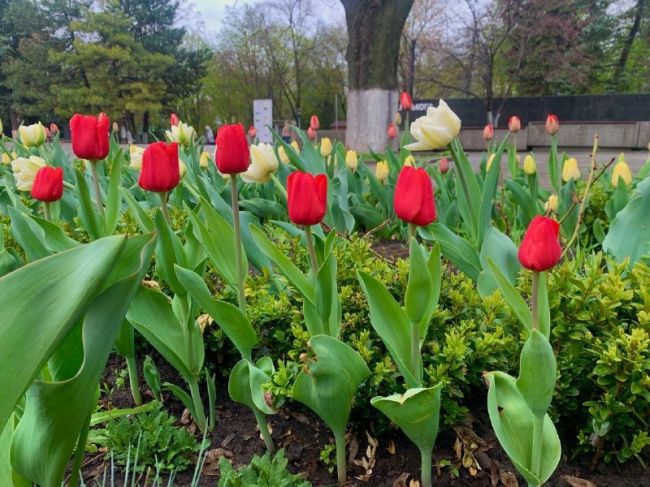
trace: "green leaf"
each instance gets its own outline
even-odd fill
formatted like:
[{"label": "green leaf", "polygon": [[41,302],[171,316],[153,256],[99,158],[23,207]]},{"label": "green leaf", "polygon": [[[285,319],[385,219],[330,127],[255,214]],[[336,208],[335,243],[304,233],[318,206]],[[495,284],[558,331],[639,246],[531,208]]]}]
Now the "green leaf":
[{"label": "green leaf", "polygon": [[480,200],[482,192],[470,163],[462,147],[458,138],[456,137],[449,146],[454,159],[458,182],[456,186],[456,193],[459,211],[470,231],[472,241],[478,244],[479,240],[479,222]]},{"label": "green leaf", "polygon": [[501,158],[508,139],[507,133],[494,154],[494,158],[491,166],[486,176],[482,187],[478,226],[479,233],[478,236],[478,246],[481,248],[484,238],[492,225],[492,212],[493,202],[496,192],[500,174],[501,166]]},{"label": "green leaf", "polygon": [[260,359],[256,365],[245,359],[240,360],[232,370],[229,378],[228,389],[231,398],[235,401],[244,404],[254,411],[257,410],[269,414],[275,413],[266,403],[264,399],[264,385],[271,381],[272,365],[271,361],[271,371],[268,370],[268,358],[264,358],[265,360]]},{"label": "green leaf", "polygon": [[440,223],[434,223],[425,228],[422,227],[418,229],[420,235],[427,240],[439,242],[443,254],[459,269],[469,277],[476,281],[481,270],[481,265],[478,253],[468,241],[455,234],[447,227]]},{"label": "green leaf", "polygon": [[[121,269],[113,275],[127,275],[117,282],[110,282],[109,286],[89,304],[83,323],[83,364],[75,376],[70,379],[59,382],[46,382],[36,381],[27,391],[24,412],[14,434],[12,444],[12,463],[16,471],[25,478],[42,485],[60,485],[63,480],[69,459],[75,447],[80,432],[87,424],[96,405],[99,381],[130,302],[148,268],[154,246],[154,240],[151,235],[133,238],[133,248],[139,250],[139,259],[135,267],[130,266],[133,262],[129,259],[123,262],[109,251],[105,252],[114,257],[110,264]],[[48,462],[43,461],[43,454],[47,454]],[[124,249],[123,239],[117,238],[123,244],[118,249]],[[79,278],[80,272],[78,268],[75,276]],[[63,286],[62,291],[70,292]],[[105,242],[108,238],[95,243]]]},{"label": "green leaf", "polygon": [[406,436],[422,451],[432,451],[439,428],[441,382],[432,388],[412,388],[407,390],[402,394],[396,394],[386,397],[373,397],[370,404],[378,409],[403,431]]},{"label": "green leaf", "polygon": [[208,313],[240,352],[243,358],[250,360],[252,350],[258,340],[256,333],[247,317],[235,306],[229,303],[217,300],[212,297],[208,288],[203,279],[193,271],[176,266],[175,270],[181,285],[185,287],[190,296]]},{"label": "green leaf", "polygon": [[307,363],[307,370],[303,370],[298,376],[294,384],[292,391],[294,399],[304,404],[317,414],[330,428],[336,436],[344,434],[351,410],[353,398],[360,384],[371,375],[370,371],[360,355],[349,346],[335,338],[325,335],[316,335],[310,339],[309,344],[317,358]]},{"label": "green leaf", "polygon": [[552,134],[551,139],[551,146],[549,151],[548,166],[548,170],[550,182],[556,193],[559,193],[561,186],[559,163],[558,159],[557,140],[557,136]]},{"label": "green leaf", "polygon": [[326,334],[330,336],[337,337],[339,332],[341,319],[341,307],[337,287],[337,278],[336,280],[337,266],[335,255],[330,253],[325,260],[318,271],[315,297],[316,297],[315,303],[317,312],[326,328]]},{"label": "green leaf", "polygon": [[185,390],[174,384],[167,382],[163,383],[163,389],[170,391],[177,399],[181,401],[184,406],[189,410],[192,417],[196,419],[196,410],[191,396]]},{"label": "green leaf", "polygon": [[410,266],[408,282],[405,297],[405,309],[409,319],[415,326],[421,326],[422,322],[429,319],[430,301],[433,296],[433,285],[432,278],[427,265],[427,260],[426,251],[420,246],[415,238],[410,238]]},{"label": "green leaf", "polygon": [[547,338],[537,330],[533,329],[525,343],[521,353],[520,362],[520,372],[517,382],[517,388],[533,413],[537,416],[543,416],[547,412],[552,400],[556,381],[556,363],[553,350]]},{"label": "green leaf", "polygon": [[508,279],[503,274],[490,257],[487,257],[487,264],[504,298],[512,310],[526,329],[531,329],[532,317],[530,310],[527,303]]},{"label": "green leaf", "polygon": [[428,300],[429,307],[426,313],[426,318],[422,323],[420,329],[420,337],[423,342],[426,338],[427,331],[432,316],[438,304],[440,295],[441,285],[442,269],[440,257],[440,247],[438,243],[434,243],[430,252],[427,264],[428,270],[431,277],[432,285],[430,296]]},{"label": "green leaf", "polygon": [[538,305],[538,313],[539,327],[540,331],[546,338],[550,340],[550,310],[547,285],[547,272],[539,272],[538,293],[538,297],[537,301]]},{"label": "green leaf", "polygon": [[549,416],[545,415],[543,424],[541,465],[539,478],[531,472],[532,449],[532,441],[535,416],[528,406],[518,389],[514,378],[502,372],[495,372],[488,375],[489,386],[488,395],[488,411],[493,429],[502,447],[521,475],[532,485],[541,485],[552,475],[559,462],[561,454],[561,444],[554,425]]},{"label": "green leaf", "polygon": [[77,169],[75,169],[75,179],[77,191],[77,195],[79,202],[79,219],[92,240],[97,239],[102,236],[101,233],[102,226],[100,222],[100,218],[97,214],[91,198],[89,189],[84,175]]},{"label": "green leaf", "polygon": [[120,149],[114,158],[112,163],[109,187],[106,200],[105,217],[105,234],[110,235],[114,233],[119,220],[122,203],[122,193],[120,188],[120,184],[122,179],[122,164],[123,158]]},{"label": "green leaf", "polygon": [[280,251],[277,247],[265,234],[262,230],[254,226],[250,226],[251,233],[255,242],[262,252],[263,252],[277,265],[282,273],[289,281],[305,298],[313,303],[315,301],[314,294],[314,288],[309,280],[291,260]]},{"label": "green leaf", "polygon": [[[0,370],[0,383],[4,389],[0,400],[0,424],[5,424],[17,402],[47,361],[81,317],[90,303],[105,284],[117,259],[124,249],[125,241],[124,237],[110,237],[36,261],[0,278],[0,288],[4,290],[0,295],[0,355],[5,363]],[[57,277],[43,280],[43,276]]]},{"label": "green leaf", "polygon": [[480,258],[483,269],[477,282],[477,287],[480,295],[484,297],[491,295],[498,287],[488,265],[488,258],[492,260],[502,272],[502,273],[514,287],[516,283],[521,267],[518,257],[518,250],[516,246],[508,236],[498,230],[494,227],[489,227],[481,248]]},{"label": "green leaf", "polygon": [[371,324],[384,343],[403,376],[409,388],[419,386],[417,379],[419,375],[418,371],[413,371],[410,366],[411,338],[411,323],[407,315],[384,286],[368,274],[358,272],[358,278],[368,301]]},{"label": "green leaf", "polygon": [[132,213],[141,231],[148,233],[153,231],[154,227],[153,222],[147,213],[135,199],[132,195],[130,191],[124,188],[121,188],[122,197],[126,202]]},{"label": "green leaf", "polygon": [[537,200],[533,198],[527,190],[514,180],[506,180],[505,182],[506,186],[512,194],[516,204],[519,208],[521,221],[523,227],[527,227],[532,219],[541,212]]},{"label": "green leaf", "polygon": [[174,268],[174,264],[185,265],[184,252],[179,238],[170,227],[163,215],[161,211],[157,210],[155,216],[155,227],[158,234],[158,239],[156,251],[156,269],[161,278],[168,284],[175,294],[180,295],[186,294],[186,291],[177,278]]},{"label": "green leaf", "polygon": [[11,232],[14,238],[22,248],[30,261],[37,260],[49,256],[51,253],[44,244],[44,231],[28,216],[24,213],[12,207],[9,207],[9,214],[11,218]]}]

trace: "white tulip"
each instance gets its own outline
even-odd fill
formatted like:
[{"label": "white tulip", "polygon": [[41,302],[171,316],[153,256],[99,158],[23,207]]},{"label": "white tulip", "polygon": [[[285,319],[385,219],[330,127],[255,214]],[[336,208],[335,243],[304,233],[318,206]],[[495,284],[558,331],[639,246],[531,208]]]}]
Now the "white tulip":
[{"label": "white tulip", "polygon": [[21,191],[31,191],[34,179],[37,173],[42,167],[46,166],[46,162],[42,158],[35,156],[31,156],[28,158],[18,158],[12,161],[11,164],[16,183],[17,189]]},{"label": "white tulip", "polygon": [[250,146],[251,163],[247,171],[241,174],[242,180],[248,183],[264,183],[269,181],[271,174],[278,169],[279,164],[272,145],[263,143]]},{"label": "white tulip", "polygon": [[461,127],[461,121],[457,115],[451,110],[445,102],[441,99],[437,108],[433,107],[429,107],[426,115],[417,119],[411,124],[410,129],[412,135],[416,140],[416,142],[406,145],[405,149],[419,151],[438,149],[445,147],[458,135]]}]

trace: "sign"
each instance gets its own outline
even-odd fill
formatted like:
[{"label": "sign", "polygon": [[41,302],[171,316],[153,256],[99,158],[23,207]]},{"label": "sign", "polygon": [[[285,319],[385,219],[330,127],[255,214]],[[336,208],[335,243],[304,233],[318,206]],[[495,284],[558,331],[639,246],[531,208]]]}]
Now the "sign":
[{"label": "sign", "polygon": [[257,133],[257,138],[259,142],[267,143],[271,143],[274,141],[269,127],[272,127],[273,120],[272,107],[272,99],[257,99],[253,101],[253,117],[254,123]]}]

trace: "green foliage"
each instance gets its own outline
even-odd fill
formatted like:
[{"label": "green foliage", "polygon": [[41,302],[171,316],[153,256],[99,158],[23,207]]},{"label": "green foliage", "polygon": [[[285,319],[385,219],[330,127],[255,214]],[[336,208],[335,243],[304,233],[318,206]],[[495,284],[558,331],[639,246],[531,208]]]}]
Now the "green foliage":
[{"label": "green foliage", "polygon": [[158,410],[132,416],[122,417],[108,423],[105,430],[101,431],[100,443],[107,447],[118,465],[135,464],[137,454],[137,471],[143,471],[150,467],[156,470],[169,472],[186,470],[192,463],[196,454],[200,449],[200,445],[192,434],[184,428],[175,426],[176,419],[163,410]]},{"label": "green foliage", "polygon": [[220,474],[220,478],[218,483],[218,487],[310,487],[312,484],[299,475],[291,474],[287,469],[288,462],[284,455],[284,450],[280,450],[272,457],[268,452],[262,457],[255,455],[249,464],[238,469],[234,469],[228,460],[223,457],[219,460]]}]

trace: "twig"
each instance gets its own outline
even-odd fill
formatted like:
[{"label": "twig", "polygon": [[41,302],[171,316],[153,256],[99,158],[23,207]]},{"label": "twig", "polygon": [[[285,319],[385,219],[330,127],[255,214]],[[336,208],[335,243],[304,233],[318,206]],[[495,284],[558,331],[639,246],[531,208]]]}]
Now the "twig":
[{"label": "twig", "polygon": [[370,236],[375,232],[381,229],[387,225],[391,220],[391,218],[389,218],[384,221],[378,225],[371,229],[366,232],[363,236],[364,239]]}]

